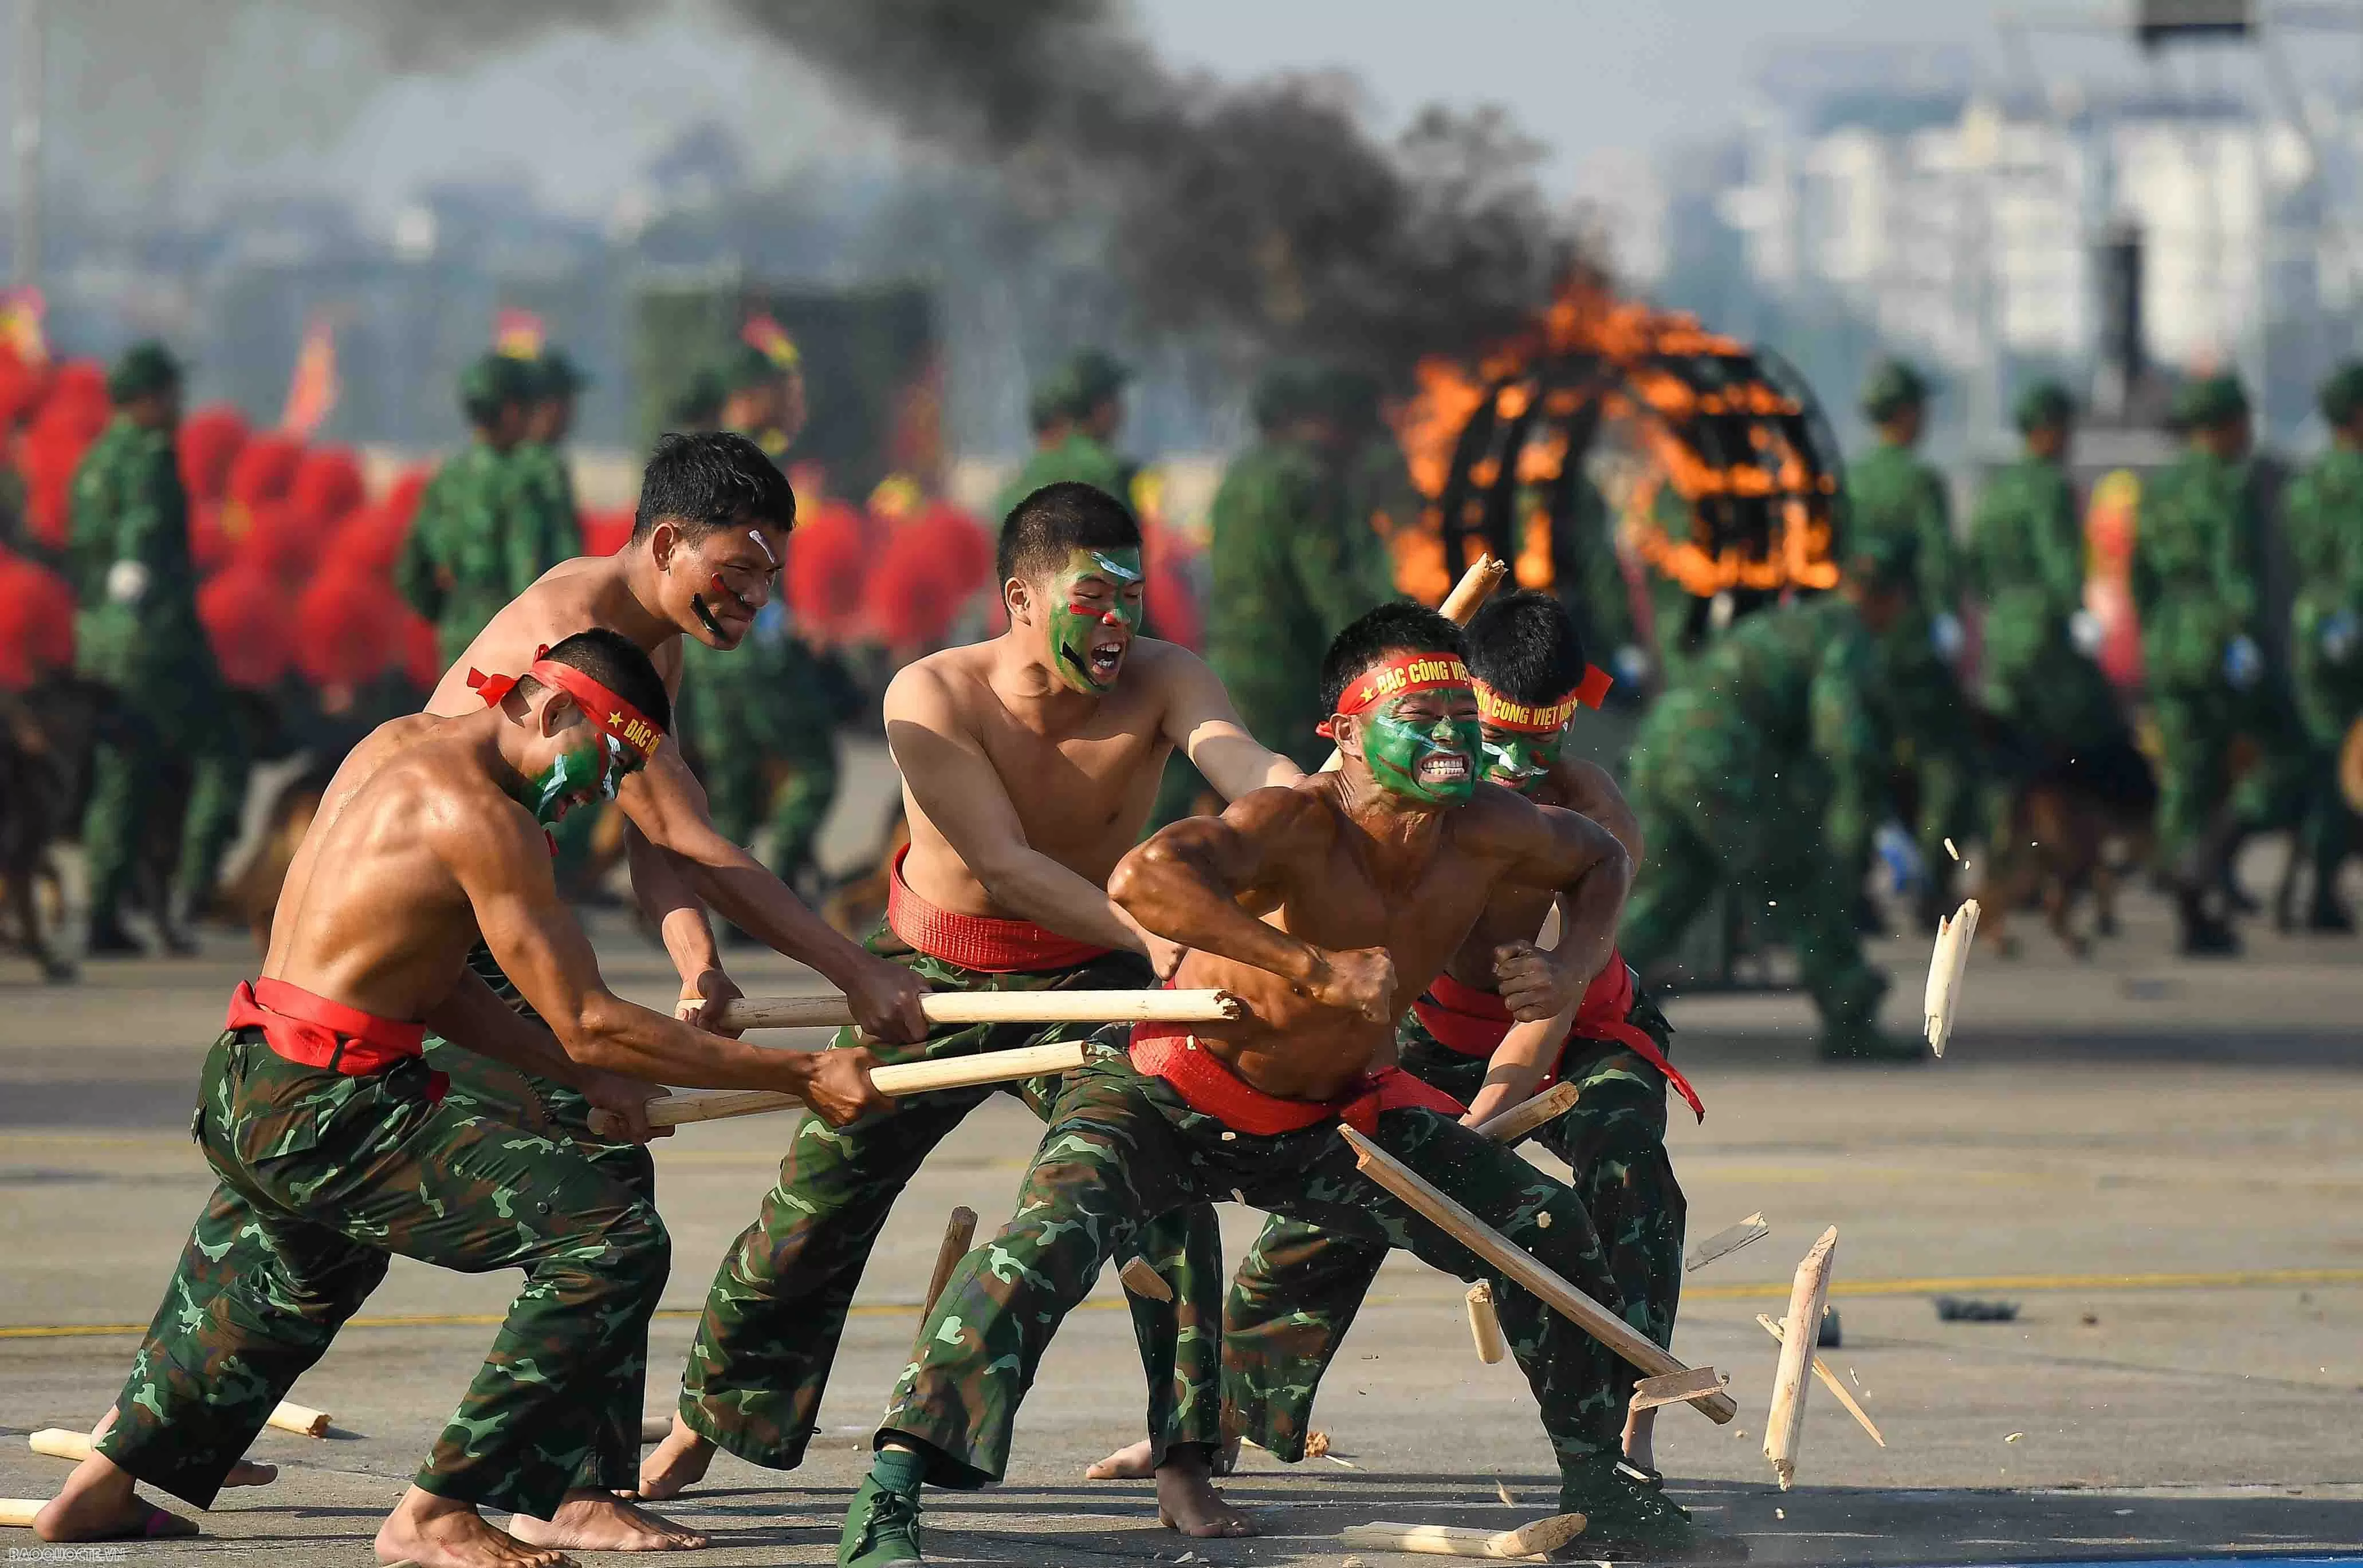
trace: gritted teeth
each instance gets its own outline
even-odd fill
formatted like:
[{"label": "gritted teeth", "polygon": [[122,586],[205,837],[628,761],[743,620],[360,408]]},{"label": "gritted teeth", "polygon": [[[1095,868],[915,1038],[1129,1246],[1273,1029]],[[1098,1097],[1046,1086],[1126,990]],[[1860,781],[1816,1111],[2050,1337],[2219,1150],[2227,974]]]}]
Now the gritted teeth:
[{"label": "gritted teeth", "polygon": [[1470,777],[1469,760],[1456,753],[1438,753],[1422,759],[1416,766],[1415,776],[1420,781],[1437,783],[1460,781]]}]

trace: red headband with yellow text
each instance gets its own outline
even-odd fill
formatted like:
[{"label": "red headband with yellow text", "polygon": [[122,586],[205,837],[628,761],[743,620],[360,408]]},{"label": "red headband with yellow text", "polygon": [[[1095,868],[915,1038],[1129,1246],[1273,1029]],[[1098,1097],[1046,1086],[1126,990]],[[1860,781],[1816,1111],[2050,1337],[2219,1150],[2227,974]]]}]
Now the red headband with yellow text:
[{"label": "red headband with yellow text", "polygon": [[[1415,691],[1447,688],[1469,688],[1473,684],[1468,668],[1459,655],[1426,652],[1403,655],[1373,667],[1348,685],[1338,702],[1336,716],[1355,715],[1377,703]],[[1332,723],[1325,720],[1316,729],[1325,737],[1332,735]]]},{"label": "red headband with yellow text", "polygon": [[[665,732],[632,705],[584,671],[539,657],[549,651],[546,646],[537,651],[536,662],[524,673],[544,685],[570,695],[590,721],[645,758],[651,757],[660,745]],[[470,688],[478,692],[487,706],[497,706],[523,678],[515,676],[487,676],[471,668],[466,679]]]},{"label": "red headband with yellow text", "polygon": [[1543,707],[1510,699],[1481,681],[1473,683],[1482,723],[1496,729],[1532,734],[1552,734],[1564,727],[1580,706],[1598,710],[1614,683],[1613,678],[1598,667],[1588,665],[1583,679],[1559,701]]}]

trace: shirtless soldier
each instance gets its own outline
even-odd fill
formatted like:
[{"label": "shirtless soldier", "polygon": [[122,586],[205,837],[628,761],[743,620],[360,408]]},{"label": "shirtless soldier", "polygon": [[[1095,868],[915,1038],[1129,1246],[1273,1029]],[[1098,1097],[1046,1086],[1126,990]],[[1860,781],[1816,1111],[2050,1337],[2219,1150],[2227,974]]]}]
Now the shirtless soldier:
[{"label": "shirtless soldier", "polygon": [[1220,1194],[1412,1251],[1462,1278],[1488,1277],[1559,1459],[1563,1507],[1592,1515],[1594,1539],[1686,1551],[1706,1543],[1678,1508],[1617,1473],[1616,1431],[1632,1369],[1359,1175],[1338,1122],[1353,1125],[1613,1310],[1622,1300],[1580,1198],[1514,1154],[1459,1124],[1459,1103],[1390,1066],[1391,1022],[1401,1004],[1443,967],[1504,884],[1562,897],[1568,930],[1555,954],[1521,944],[1501,955],[1494,978],[1515,1016],[1546,1019],[1575,998],[1607,959],[1630,868],[1623,849],[1592,822],[1476,780],[1480,728],[1458,628],[1418,606],[1385,605],[1340,632],[1320,677],[1343,769],[1239,799],[1220,817],[1175,823],[1125,857],[1109,884],[1115,902],[1144,927],[1187,948],[1176,983],[1233,989],[1253,1007],[1253,1019],[1186,1035],[1149,1026],[1102,1032],[1103,1050],[1068,1079],[1009,1224],[954,1269],[885,1415],[872,1473],[855,1495],[839,1544],[839,1568],[916,1562],[920,1483],[976,1488],[1004,1474],[1016,1408],[1057,1325],[1148,1219]]},{"label": "shirtless soldier", "polygon": [[[1105,879],[1140,834],[1169,756],[1178,746],[1217,790],[1232,797],[1302,777],[1296,766],[1249,738],[1212,672],[1186,648],[1137,635],[1143,600],[1140,534],[1130,512],[1097,488],[1070,481],[1037,489],[1015,506],[1002,531],[998,564],[1011,624],[997,639],[938,652],[903,669],[883,700],[888,738],[902,772],[912,844],[896,867],[886,921],[871,945],[941,989],[1136,988],[1151,985],[1179,956],[1110,901]],[[668,1497],[702,1476],[716,1443],[758,1464],[793,1469],[809,1440],[851,1297],[891,1206],[929,1153],[991,1092],[934,1094],[841,1132],[807,1124],[791,1144],[776,1186],[717,1272],[688,1365],[674,1430],[644,1464],[642,1496]],[[1221,1286],[1219,1236],[1209,1204],[1162,1218],[1141,1235],[1140,1251],[1176,1290],[1176,1304],[1132,1301],[1150,1386],[1149,1427],[1161,1514],[1193,1534],[1245,1533],[1246,1524],[1211,1488],[1205,1459],[1219,1436],[1215,1330]],[[942,1058],[1081,1035],[1089,1026],[941,1028],[922,1047],[882,1050],[883,1059]],[[1028,1101],[1044,1110],[1056,1079],[1030,1087]]]},{"label": "shirtless soldier", "polygon": [[[569,636],[469,716],[402,718],[380,727],[346,758],[288,871],[260,979],[239,985],[201,1076],[194,1134],[220,1181],[95,1449],[34,1523],[45,1540],[194,1534],[194,1527],[136,1496],[142,1480],[205,1507],[275,1406],[401,1254],[468,1273],[520,1266],[527,1279],[469,1393],[375,1542],[379,1558],[439,1568],[548,1568],[571,1560],[490,1526],[483,1507],[545,1519],[559,1510],[619,1368],[638,1349],[666,1278],[670,1242],[654,1208],[564,1140],[536,1138],[450,1104],[419,1053],[427,1026],[573,1086],[647,1134],[642,1105],[656,1082],[794,1092],[834,1123],[890,1106],[868,1082],[866,1053],[791,1054],[753,1047],[619,1000],[604,987],[591,946],[556,892],[544,832],[570,809],[606,798],[661,750],[670,701],[647,657],[616,633]],[[467,965],[481,939],[557,1036],[523,1027]],[[213,1272],[230,1236],[251,1234],[236,1275]],[[704,1539],[642,1516],[638,1527],[679,1548]]]},{"label": "shirtless soldier", "polygon": [[[1696,1095],[1664,1057],[1671,1029],[1614,951],[1576,1007],[1544,1023],[1514,1023],[1492,977],[1497,952],[1534,937],[1550,900],[1537,889],[1500,888],[1466,940],[1396,1026],[1397,1058],[1405,1071],[1468,1103],[1472,1126],[1562,1079],[1581,1086],[1580,1103],[1537,1134],[1570,1165],[1618,1286],[1628,1321],[1660,1345],[1670,1345],[1679,1291],[1686,1206],[1664,1148],[1669,1084],[1696,1110]],[[1386,1256],[1384,1246],[1275,1216],[1242,1264],[1226,1308],[1223,1338],[1226,1433],[1248,1437],[1285,1462],[1302,1458],[1315,1389]],[[1467,635],[1490,778],[1541,803],[1578,811],[1611,832],[1636,867],[1644,854],[1637,823],[1606,771],[1562,751],[1579,707],[1597,707],[1611,682],[1591,665],[1564,608],[1550,595],[1525,591],[1491,601],[1470,624]],[[1651,1482],[1653,1409],[1628,1417],[1625,1455]]]},{"label": "shirtless soldier", "polygon": [[[646,468],[633,535],[617,554],[560,562],[494,617],[438,684],[427,711],[449,717],[482,709],[484,679],[524,670],[540,649],[585,626],[618,632],[650,657],[671,698],[681,690],[684,635],[718,649],[737,648],[775,589],[796,508],[787,480],[752,441],[734,434],[663,436]],[[617,802],[629,820],[627,852],[637,900],[661,935],[683,983],[679,1015],[710,1023],[714,1008],[739,993],[723,974],[705,904],[785,955],[806,963],[846,993],[858,1021],[882,1039],[916,1040],[926,1027],[917,1001],[925,988],[904,969],[873,957],[827,926],[756,859],[714,830],[700,784],[671,745],[621,786]],[[596,1139],[588,1131],[588,1103],[570,1087],[528,1071],[521,1074],[429,1037],[428,1062],[453,1076],[453,1100],[528,1130],[570,1137],[607,1174],[653,1201],[655,1170],[644,1147]],[[644,1353],[624,1364],[608,1387],[607,1417],[587,1452],[563,1518],[526,1529],[570,1550],[656,1546],[616,1496],[638,1485],[647,1361]],[[515,1008],[524,1005],[490,955],[480,946],[470,958],[481,977]]]}]

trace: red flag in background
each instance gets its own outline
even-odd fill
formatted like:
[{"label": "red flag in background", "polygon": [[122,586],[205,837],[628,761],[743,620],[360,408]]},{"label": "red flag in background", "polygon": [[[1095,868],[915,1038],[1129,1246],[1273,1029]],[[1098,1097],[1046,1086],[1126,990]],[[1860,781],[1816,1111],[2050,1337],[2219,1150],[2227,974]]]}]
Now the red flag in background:
[{"label": "red flag in background", "polygon": [[333,318],[327,312],[316,312],[307,323],[291,380],[287,400],[280,424],[281,430],[300,439],[309,437],[326,423],[339,398],[340,387],[337,373]]},{"label": "red flag in background", "polygon": [[50,356],[44,329],[45,300],[39,288],[28,285],[0,290],[0,352],[8,353],[26,366],[38,368],[47,363]]},{"label": "red flag in background", "polygon": [[801,360],[800,350],[793,339],[769,313],[760,313],[749,317],[740,329],[740,339],[762,353],[783,371],[797,367]]},{"label": "red flag in background", "polygon": [[546,337],[544,323],[536,313],[512,307],[501,307],[495,313],[493,346],[496,352],[506,357],[527,360],[538,359],[543,352]]}]

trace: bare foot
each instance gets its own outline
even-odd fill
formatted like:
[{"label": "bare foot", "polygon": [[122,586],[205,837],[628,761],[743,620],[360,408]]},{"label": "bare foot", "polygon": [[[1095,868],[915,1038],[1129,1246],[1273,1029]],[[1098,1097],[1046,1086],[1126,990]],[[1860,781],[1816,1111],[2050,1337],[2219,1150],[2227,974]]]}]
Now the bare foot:
[{"label": "bare foot", "polygon": [[103,1456],[94,1455],[78,1465],[58,1496],[38,1512],[31,1526],[36,1536],[43,1541],[59,1542],[192,1537],[199,1533],[195,1523],[153,1506],[136,1496],[133,1477]]},{"label": "bare foot", "polygon": [[663,1518],[599,1488],[580,1488],[570,1492],[554,1517],[545,1521],[519,1514],[509,1518],[507,1531],[524,1543],[578,1551],[657,1551],[697,1550],[709,1544],[707,1536]]},{"label": "bare foot", "polygon": [[670,1430],[642,1463],[637,1496],[644,1500],[660,1500],[676,1496],[704,1478],[716,1447],[712,1441],[694,1432],[677,1413]]},{"label": "bare foot", "polygon": [[1085,1477],[1090,1480],[1146,1479],[1156,1474],[1151,1461],[1152,1444],[1145,1438],[1131,1445],[1115,1452],[1087,1468]]},{"label": "bare foot", "polygon": [[224,1486],[251,1486],[267,1485],[276,1480],[278,1473],[275,1464],[242,1460],[233,1465],[222,1483]]},{"label": "bare foot", "polygon": [[1227,1503],[1221,1492],[1214,1486],[1204,1445],[1184,1443],[1170,1450],[1165,1463],[1156,1471],[1159,1523],[1193,1538],[1252,1536],[1259,1532],[1246,1515]]},{"label": "bare foot", "polygon": [[1629,1414],[1624,1437],[1624,1452],[1627,1462],[1643,1470],[1654,1471],[1653,1453],[1653,1436],[1657,1409],[1652,1408]]},{"label": "bare foot", "polygon": [[373,1547],[381,1563],[405,1563],[419,1568],[577,1568],[574,1560],[559,1551],[538,1549],[523,1543],[484,1521],[472,1505],[441,1497],[413,1485],[378,1532]]}]

